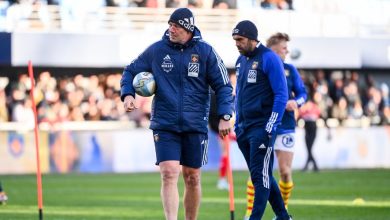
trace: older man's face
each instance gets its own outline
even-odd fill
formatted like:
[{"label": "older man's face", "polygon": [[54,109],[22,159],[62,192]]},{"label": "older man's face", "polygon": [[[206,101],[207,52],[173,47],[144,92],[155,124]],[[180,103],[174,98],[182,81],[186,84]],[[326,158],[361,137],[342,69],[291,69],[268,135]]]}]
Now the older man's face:
[{"label": "older man's face", "polygon": [[175,43],[184,44],[191,38],[192,34],[193,33],[189,32],[185,29],[179,25],[173,22],[169,22],[169,37],[171,42]]}]

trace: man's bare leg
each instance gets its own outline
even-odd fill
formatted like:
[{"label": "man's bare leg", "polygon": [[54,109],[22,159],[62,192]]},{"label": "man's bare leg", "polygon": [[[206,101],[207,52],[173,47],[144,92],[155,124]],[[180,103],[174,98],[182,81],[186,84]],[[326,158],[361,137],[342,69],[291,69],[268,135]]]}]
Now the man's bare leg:
[{"label": "man's bare leg", "polygon": [[183,176],[185,184],[184,200],[185,218],[187,220],[196,220],[197,218],[201,197],[201,173],[200,169],[196,169],[188,167],[183,166]]},{"label": "man's bare leg", "polygon": [[178,218],[179,199],[178,186],[178,180],[180,173],[180,166],[179,161],[164,161],[159,164],[161,177],[161,197],[165,214],[166,220],[177,220]]}]

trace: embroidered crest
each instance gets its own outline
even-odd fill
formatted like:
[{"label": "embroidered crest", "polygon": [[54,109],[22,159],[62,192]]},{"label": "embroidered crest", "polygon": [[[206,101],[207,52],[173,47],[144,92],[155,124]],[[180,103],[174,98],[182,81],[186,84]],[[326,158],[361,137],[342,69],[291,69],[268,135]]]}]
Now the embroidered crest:
[{"label": "embroidered crest", "polygon": [[258,62],[256,61],[255,60],[252,64],[252,69],[257,69],[258,65]]},{"label": "embroidered crest", "polygon": [[199,59],[199,56],[196,54],[192,54],[191,57],[191,62],[194,63],[198,63]]},{"label": "embroidered crest", "polygon": [[169,55],[166,55],[163,60],[164,60],[162,64],[161,63],[161,67],[162,67],[164,71],[168,73],[169,72],[173,69],[174,66]]}]

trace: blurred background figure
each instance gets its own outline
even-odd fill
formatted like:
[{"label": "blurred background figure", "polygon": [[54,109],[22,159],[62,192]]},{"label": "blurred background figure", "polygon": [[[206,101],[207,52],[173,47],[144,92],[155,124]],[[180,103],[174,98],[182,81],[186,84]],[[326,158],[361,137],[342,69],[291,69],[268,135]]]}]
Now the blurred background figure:
[{"label": "blurred background figure", "polygon": [[217,136],[218,142],[218,146],[220,149],[220,158],[218,170],[219,172],[219,176],[217,184],[217,188],[221,190],[227,190],[229,189],[229,185],[227,179],[228,154],[227,149],[223,140],[219,135],[218,125],[219,123],[219,119],[220,119],[217,112],[216,100],[216,96],[214,92],[212,92],[211,95],[210,103],[209,124],[209,128],[212,133]]},{"label": "blurred background figure", "polygon": [[[226,143],[219,135],[218,125],[220,118],[218,115],[217,111],[216,98],[215,93],[211,91],[210,105],[209,120],[209,132],[211,132],[217,137],[218,141],[218,146],[220,150],[220,157],[218,169],[219,173],[217,184],[217,188],[221,190],[228,190],[229,186],[227,178],[228,166],[229,161],[228,154]],[[229,77],[231,84],[233,88],[232,93],[235,98],[236,76],[234,71],[229,72]],[[236,137],[234,131],[232,130],[227,138],[231,141],[236,141]],[[231,121],[232,127],[234,124],[234,117],[232,117]]]},{"label": "blurred background figure", "polygon": [[319,171],[317,164],[313,155],[312,150],[317,134],[317,121],[321,116],[321,110],[318,105],[317,103],[321,97],[321,96],[318,92],[314,92],[314,95],[310,96],[310,97],[306,103],[299,109],[299,117],[303,119],[305,123],[304,127],[305,135],[305,140],[307,152],[307,160],[303,169],[303,171],[307,171],[309,168],[310,163],[312,163],[314,172],[315,171]]},{"label": "blurred background figure", "polygon": [[279,173],[280,178],[278,184],[285,205],[287,210],[290,195],[294,186],[292,175],[292,166],[295,148],[295,137],[296,117],[298,110],[305,102],[307,98],[307,93],[304,84],[296,67],[290,63],[286,63],[286,57],[289,52],[288,45],[290,38],[288,34],[279,32],[271,36],[267,41],[267,46],[275,52],[283,61],[284,68],[287,81],[289,99],[286,106],[281,125],[279,125],[277,132],[277,136],[274,147],[276,155],[278,159]]},{"label": "blurred background figure", "polygon": [[1,182],[0,183],[0,202],[1,204],[5,204],[8,199],[7,195],[6,194],[3,190]]},{"label": "blurred background figure", "polygon": [[284,10],[288,10],[293,9],[292,6],[292,1],[286,0],[262,0],[260,4],[261,7],[265,9],[273,9]]}]

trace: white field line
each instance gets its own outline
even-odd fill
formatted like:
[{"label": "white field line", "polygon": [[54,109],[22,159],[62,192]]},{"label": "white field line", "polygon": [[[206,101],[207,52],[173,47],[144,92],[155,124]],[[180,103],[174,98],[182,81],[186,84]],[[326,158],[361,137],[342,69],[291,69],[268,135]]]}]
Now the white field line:
[{"label": "white field line", "polygon": [[[91,207],[85,207],[81,208],[75,207],[53,206],[48,206],[44,208],[43,212],[51,214],[72,215],[79,215],[110,216],[111,212],[117,215],[119,214],[124,217],[127,216],[142,216],[146,213],[140,213],[139,210],[135,210],[130,207],[110,207],[111,211],[107,211],[107,208],[101,209],[101,210]],[[390,208],[390,201],[365,201],[357,203],[353,201],[349,200],[319,200],[292,199],[288,202],[292,205],[313,206],[338,206],[336,207],[344,206],[349,207],[353,206],[362,207],[380,207]],[[7,204],[6,206],[0,207],[0,213],[11,213],[28,214],[37,213],[36,206],[22,206],[18,205],[16,206]],[[221,198],[203,197],[202,200],[202,204],[221,203],[229,203],[228,198],[225,199]],[[145,200],[160,203],[160,198],[154,197],[155,198],[149,197]],[[235,204],[246,204],[246,199],[235,199]]]}]

